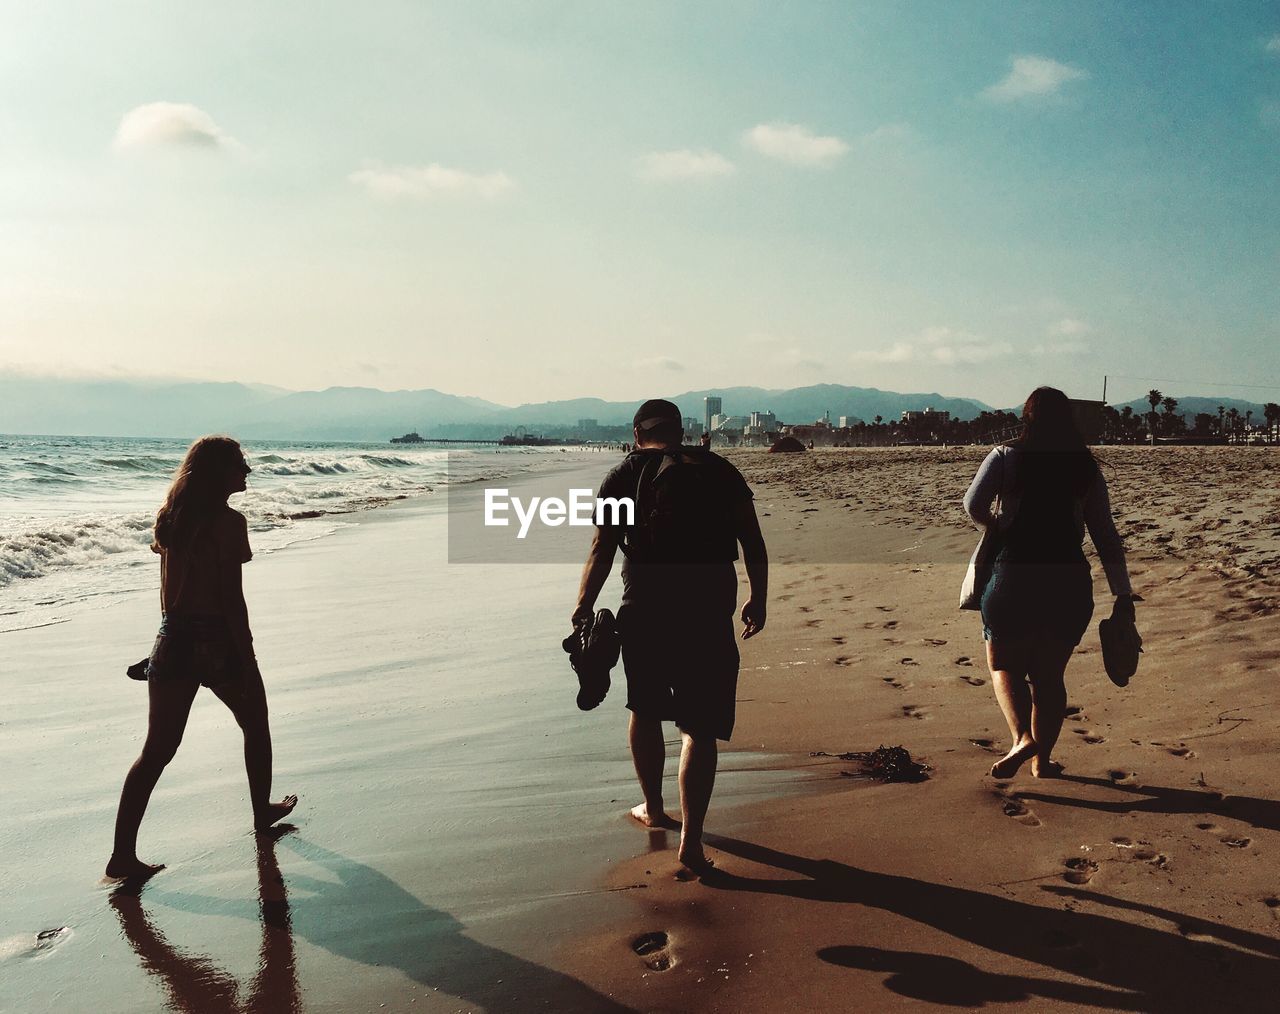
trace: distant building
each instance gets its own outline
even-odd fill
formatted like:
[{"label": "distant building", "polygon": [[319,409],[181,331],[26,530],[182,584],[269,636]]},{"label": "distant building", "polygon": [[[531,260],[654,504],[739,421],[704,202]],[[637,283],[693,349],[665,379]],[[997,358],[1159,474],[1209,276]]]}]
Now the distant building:
[{"label": "distant building", "polygon": [[775,414],[771,412],[763,412],[753,411],[750,414],[747,424],[752,431],[758,430],[762,432],[772,432],[777,430],[777,419]]},{"label": "distant building", "polygon": [[845,415],[838,416],[838,428],[842,429],[846,429],[857,425],[858,421],[857,417]]},{"label": "distant building", "polygon": [[683,429],[686,442],[691,442],[696,440],[701,436],[704,431],[704,424],[694,417],[683,417]]},{"label": "distant building", "polygon": [[931,407],[927,407],[922,411],[902,411],[901,422],[908,424],[937,425],[946,425],[950,420],[950,411],[937,411]]},{"label": "distant building", "polygon": [[711,433],[715,428],[713,424],[713,419],[722,412],[722,398],[718,396],[706,396],[704,399],[704,430]]},{"label": "distant building", "polygon": [[717,413],[711,417],[711,432],[724,432],[733,431],[739,433],[748,425],[749,419],[745,416],[729,416],[721,413]]}]

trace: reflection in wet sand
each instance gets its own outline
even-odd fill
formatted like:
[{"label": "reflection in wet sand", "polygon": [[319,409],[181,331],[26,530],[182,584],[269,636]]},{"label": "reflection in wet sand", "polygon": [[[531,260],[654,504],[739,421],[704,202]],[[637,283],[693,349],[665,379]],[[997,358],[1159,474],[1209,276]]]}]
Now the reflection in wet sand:
[{"label": "reflection in wet sand", "polygon": [[301,1007],[288,896],[275,853],[276,842],[294,829],[291,825],[281,825],[256,837],[261,934],[258,970],[242,998],[240,983],[216,964],[211,958],[186,952],[173,946],[148,918],[141,901],[141,885],[122,887],[111,894],[110,902],[120,921],[124,937],[135,950],[145,971],[160,982],[168,996],[168,1007],[177,1012],[299,1012]]}]

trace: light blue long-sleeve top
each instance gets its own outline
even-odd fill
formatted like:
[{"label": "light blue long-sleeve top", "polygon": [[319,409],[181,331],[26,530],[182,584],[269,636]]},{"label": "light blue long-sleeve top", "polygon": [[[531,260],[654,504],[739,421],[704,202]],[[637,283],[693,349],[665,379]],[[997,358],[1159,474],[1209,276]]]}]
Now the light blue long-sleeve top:
[{"label": "light blue long-sleeve top", "polygon": [[[1002,445],[994,448],[985,458],[964,497],[963,504],[965,511],[979,527],[997,524],[999,531],[1007,530],[1017,512],[1021,497],[1015,488],[1018,460],[1022,452],[1018,448]],[[1112,593],[1117,596],[1132,594],[1123,543],[1112,518],[1106,481],[1100,470],[1084,496],[1075,498],[1074,513],[1079,539],[1083,541],[1086,528],[1096,548]],[[999,500],[999,512],[993,512],[992,507]]]}]

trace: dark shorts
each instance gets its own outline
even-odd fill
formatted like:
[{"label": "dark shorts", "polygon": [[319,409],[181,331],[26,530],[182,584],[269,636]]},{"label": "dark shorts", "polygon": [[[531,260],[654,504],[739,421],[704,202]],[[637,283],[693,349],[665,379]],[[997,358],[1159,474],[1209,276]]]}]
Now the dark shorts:
[{"label": "dark shorts", "polygon": [[734,726],[739,659],[733,614],[699,618],[647,614],[636,606],[623,604],[618,618],[622,636],[622,655],[627,681],[627,708],[644,720],[673,721],[683,732],[729,740]]},{"label": "dark shorts", "polygon": [[1020,563],[997,559],[980,602],[985,640],[1038,640],[1053,641],[1074,646],[1080,642],[1089,626],[1093,611],[1092,578],[1088,562],[1054,564],[1042,563]]},{"label": "dark shorts", "polygon": [[164,681],[177,680],[194,680],[211,689],[237,683],[241,677],[241,663],[224,617],[211,614],[164,614],[148,662],[148,679]]}]

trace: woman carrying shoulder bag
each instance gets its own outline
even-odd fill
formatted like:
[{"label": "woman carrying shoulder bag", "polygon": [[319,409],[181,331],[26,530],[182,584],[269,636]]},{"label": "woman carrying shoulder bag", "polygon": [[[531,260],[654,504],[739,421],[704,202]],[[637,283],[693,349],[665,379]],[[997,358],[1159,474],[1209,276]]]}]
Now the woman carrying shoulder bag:
[{"label": "woman carrying shoulder bag", "polygon": [[[1092,575],[1081,545],[1086,528],[1096,547],[1116,603],[1116,615],[1132,618],[1134,597],[1130,585],[1123,544],[1112,520],[1106,481],[1075,423],[1069,398],[1056,388],[1040,387],[1028,397],[1022,413],[1022,435],[988,453],[964,497],[964,509],[979,526],[992,527],[998,549],[980,600],[987,654],[996,696],[1014,741],[1008,753],[990,769],[995,778],[1011,778],[1028,759],[1035,777],[1055,777],[1062,769],[1050,758],[1064,722],[1067,697],[1063,674],[1073,651],[1088,628],[1093,614]],[[1000,514],[992,514],[992,504],[999,499]]]}]

